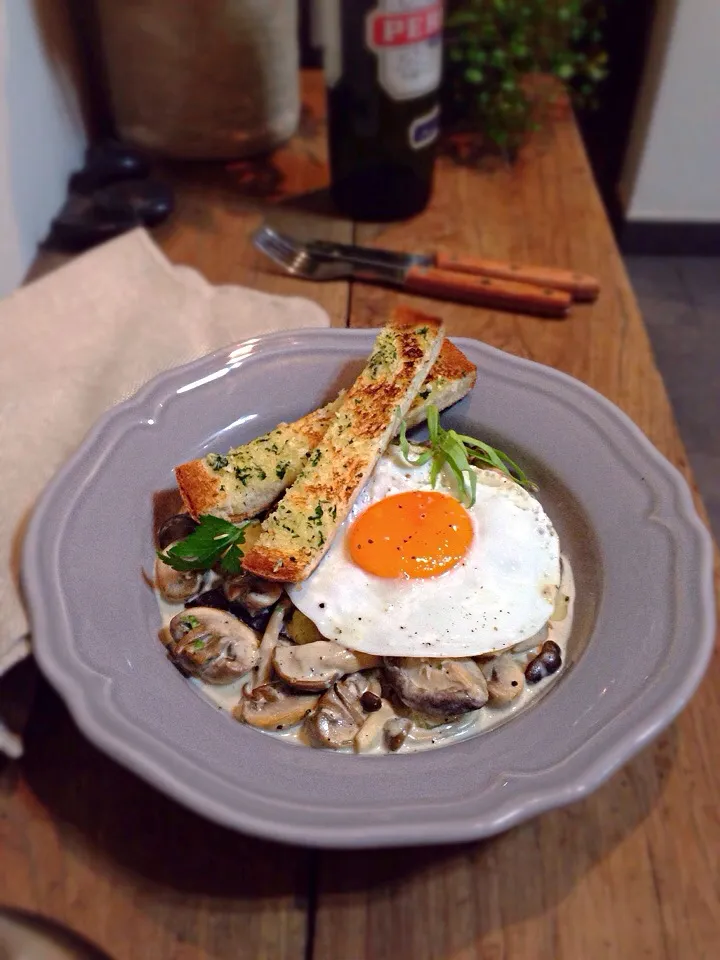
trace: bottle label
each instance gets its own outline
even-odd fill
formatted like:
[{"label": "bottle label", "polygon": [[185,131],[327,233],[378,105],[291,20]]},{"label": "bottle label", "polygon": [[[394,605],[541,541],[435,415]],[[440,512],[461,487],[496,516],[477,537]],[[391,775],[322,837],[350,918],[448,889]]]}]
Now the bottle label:
[{"label": "bottle label", "polygon": [[414,99],[434,91],[440,86],[442,67],[442,42],[443,4],[441,0],[379,0],[377,7],[368,16],[366,22],[366,42],[378,59],[378,79],[385,92],[394,100]]},{"label": "bottle label", "polygon": [[440,108],[436,106],[427,113],[415,119],[411,124],[409,130],[409,139],[410,145],[414,150],[418,150],[428,146],[436,140],[439,134]]}]

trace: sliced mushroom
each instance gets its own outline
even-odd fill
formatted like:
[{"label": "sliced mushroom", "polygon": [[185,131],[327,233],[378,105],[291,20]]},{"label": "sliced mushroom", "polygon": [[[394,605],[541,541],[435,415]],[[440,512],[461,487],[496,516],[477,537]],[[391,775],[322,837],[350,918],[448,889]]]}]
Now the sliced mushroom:
[{"label": "sliced mushroom", "polygon": [[445,659],[385,658],[385,673],[388,681],[399,698],[411,709],[430,716],[455,717],[480,708],[487,702],[488,694],[485,678],[479,666],[472,659]]},{"label": "sliced mushroom", "polygon": [[400,749],[412,729],[412,723],[408,718],[398,717],[396,716],[386,721],[384,728],[384,733],[385,743],[387,747],[391,752],[395,752]]},{"label": "sliced mushroom", "polygon": [[363,694],[368,690],[380,694],[380,686],[376,678],[358,673],[345,678],[323,694],[316,709],[306,720],[304,728],[311,746],[338,749],[351,746],[366,717],[360,701]]},{"label": "sliced mushroom", "polygon": [[300,690],[322,691],[327,689],[344,676],[365,669],[377,666],[381,660],[377,657],[366,654],[353,652],[332,641],[322,640],[307,644],[275,649],[273,661],[276,673],[291,686]]},{"label": "sliced mushroom", "polygon": [[363,723],[368,712],[363,704],[363,698],[366,693],[372,693],[379,697],[383,691],[379,681],[373,673],[364,674],[359,672],[348,676],[336,684],[335,689],[348,710],[358,723]]},{"label": "sliced mushroom", "polygon": [[337,690],[334,686],[323,695],[316,709],[306,720],[304,729],[312,746],[334,749],[340,749],[351,745],[361,725],[354,717],[338,694]]},{"label": "sliced mushroom", "polygon": [[369,752],[382,742],[385,724],[396,716],[389,701],[382,701],[380,709],[369,714],[354,739],[354,748],[357,753]]},{"label": "sliced mushroom", "polygon": [[162,523],[157,533],[157,544],[160,550],[164,550],[176,542],[184,539],[190,535],[196,528],[199,524],[188,514],[184,513],[174,515],[170,517]]},{"label": "sliced mushroom", "polygon": [[230,614],[213,608],[196,607],[176,615],[168,625],[172,642],[168,650],[171,657],[181,670],[210,684],[227,684],[242,676],[255,666],[258,658],[259,638],[249,627]]},{"label": "sliced mushroom", "polygon": [[270,681],[272,674],[272,666],[273,656],[279,640],[280,632],[282,628],[285,614],[290,605],[289,598],[285,597],[276,604],[269,619],[261,641],[256,674],[252,683],[253,687],[262,686]]},{"label": "sliced mushroom", "polygon": [[195,607],[209,607],[226,611],[229,610],[229,603],[221,587],[213,586],[194,596],[184,604],[187,610]]},{"label": "sliced mushroom", "polygon": [[247,573],[243,573],[225,579],[223,585],[227,599],[232,603],[240,603],[251,615],[255,615],[275,604],[281,597],[284,587],[279,583],[271,582]]},{"label": "sliced mushroom", "polygon": [[234,718],[255,727],[271,730],[282,730],[296,725],[309,715],[318,702],[318,695],[299,695],[288,689],[284,684],[274,683],[260,686],[252,690],[246,689],[243,698],[233,710]]},{"label": "sliced mushroom", "polygon": [[487,687],[490,704],[503,705],[511,702],[523,691],[525,684],[524,671],[518,662],[509,654],[503,654],[483,666],[483,671],[487,681]]},{"label": "sliced mushroom", "polygon": [[182,603],[199,591],[204,577],[204,571],[177,571],[156,556],[154,568],[154,582],[163,599],[170,603]]}]

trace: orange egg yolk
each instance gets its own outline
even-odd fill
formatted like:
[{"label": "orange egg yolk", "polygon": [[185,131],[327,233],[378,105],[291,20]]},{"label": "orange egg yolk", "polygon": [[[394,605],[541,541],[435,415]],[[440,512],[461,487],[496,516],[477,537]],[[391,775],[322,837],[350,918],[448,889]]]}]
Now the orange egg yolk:
[{"label": "orange egg yolk", "polygon": [[347,541],[353,561],[367,572],[386,578],[427,578],[441,573],[456,565],[467,552],[473,537],[471,520],[465,508],[454,498],[442,493],[427,491],[411,491],[390,496],[373,504],[357,517],[348,531]]}]

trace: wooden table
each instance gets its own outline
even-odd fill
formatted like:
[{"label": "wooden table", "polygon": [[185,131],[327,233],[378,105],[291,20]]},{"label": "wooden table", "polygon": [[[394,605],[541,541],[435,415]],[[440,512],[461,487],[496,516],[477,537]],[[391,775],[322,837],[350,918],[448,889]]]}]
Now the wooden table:
[{"label": "wooden table", "polygon": [[[436,849],[326,854],[282,847],[237,835],[196,818],[99,753],[77,732],[57,697],[41,682],[30,722],[25,759],[5,765],[0,778],[0,902],[36,910],[67,923],[118,958],[280,960],[694,960],[720,958],[720,759],[715,748],[720,724],[720,667],[716,657],[698,696],[671,729],[589,799],[532,821],[490,841]],[[642,321],[596,190],[573,118],[567,108],[558,108],[552,123],[527,146],[515,167],[477,170],[440,160],[433,205],[413,222],[380,228],[329,218],[322,189],[328,180],[319,78],[309,77],[301,133],[270,160],[176,173],[180,210],[158,239],[171,260],[193,265],[215,283],[244,283],[269,291],[310,296],[325,306],[336,326],[380,325],[400,295],[368,286],[306,283],[276,274],[251,248],[248,235],[268,209],[298,230],[407,250],[436,248],[485,251],[491,256],[573,267],[599,276],[604,289],[597,305],[576,307],[570,320],[559,322],[401,298],[445,317],[450,334],[476,337],[511,352],[560,368],[599,390],[625,410],[692,483],[688,465]]]}]

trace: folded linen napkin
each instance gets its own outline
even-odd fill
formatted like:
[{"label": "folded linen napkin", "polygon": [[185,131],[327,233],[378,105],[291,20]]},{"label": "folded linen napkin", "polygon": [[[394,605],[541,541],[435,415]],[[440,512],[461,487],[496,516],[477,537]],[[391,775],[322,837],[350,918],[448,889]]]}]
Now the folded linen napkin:
[{"label": "folded linen napkin", "polygon": [[[29,652],[28,622],[19,591],[19,566],[22,535],[36,496],[60,465],[72,453],[98,416],[112,405],[132,395],[145,382],[159,372],[245,338],[283,329],[328,326],[330,320],[322,308],[308,300],[275,296],[236,286],[213,287],[191,268],[171,265],[144,230],[136,230],[92,251],[51,274],[15,292],[0,305],[0,563],[0,675]],[[0,703],[0,750],[17,755],[20,743],[2,724]]]}]

